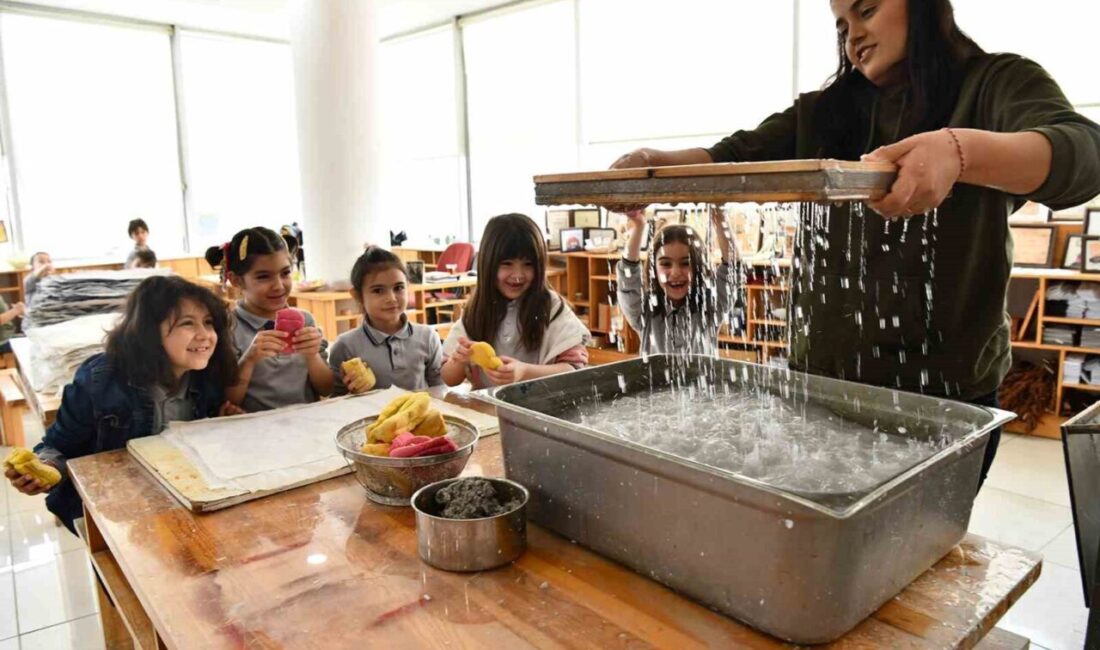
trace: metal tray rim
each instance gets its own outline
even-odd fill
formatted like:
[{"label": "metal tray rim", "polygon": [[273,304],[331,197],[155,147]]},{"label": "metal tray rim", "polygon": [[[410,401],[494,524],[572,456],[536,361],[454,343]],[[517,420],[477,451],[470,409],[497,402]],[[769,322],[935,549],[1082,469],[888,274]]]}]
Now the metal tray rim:
[{"label": "metal tray rim", "polygon": [[[889,496],[899,486],[907,482],[927,468],[971,445],[997,427],[1015,418],[1015,414],[1009,411],[948,400],[961,405],[990,413],[991,422],[970,432],[950,446],[940,451],[871,490],[854,502],[844,507],[824,505],[809,498],[730,471],[712,467],[607,434],[583,425],[567,422],[569,429],[601,441],[656,456],[692,471],[735,482],[799,504],[803,506],[837,519],[851,518],[872,504]],[[566,421],[497,398],[497,393],[510,388],[539,381],[535,379],[506,386],[494,387],[471,392],[472,396],[496,407],[518,411],[536,420],[557,423]],[[715,358],[705,355],[650,354],[648,358],[659,357],[692,356],[708,360]],[[602,365],[605,368],[638,362],[636,358]],[[831,381],[854,386],[868,386],[851,381],[827,378]],[[738,362],[772,370],[780,370],[756,363]]]}]

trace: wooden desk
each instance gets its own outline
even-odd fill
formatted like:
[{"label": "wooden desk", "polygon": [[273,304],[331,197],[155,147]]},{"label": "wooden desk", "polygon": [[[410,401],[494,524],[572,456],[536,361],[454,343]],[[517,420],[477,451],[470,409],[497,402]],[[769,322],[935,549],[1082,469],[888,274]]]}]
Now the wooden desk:
[{"label": "wooden desk", "polygon": [[61,403],[61,392],[52,394],[38,393],[33,390],[28,374],[28,370],[31,366],[32,362],[30,341],[24,337],[17,337],[9,340],[17,361],[19,376],[27,402],[32,410],[41,421],[44,427],[48,428],[55,419]]},{"label": "wooden desk", "polygon": [[[490,572],[459,574],[436,570],[418,560],[413,510],[373,505],[350,475],[205,515],[194,515],[183,508],[123,450],[71,460],[68,469],[84,499],[92,561],[118,608],[101,595],[100,609],[109,643],[131,632],[140,648],[441,647],[556,647],[775,648],[787,646],[675,594],[671,590],[531,524],[527,551],[515,564]],[[972,536],[832,648],[971,648],[1039,576],[1039,556]],[[467,474],[502,476],[501,437],[483,439],[467,467]]]}]

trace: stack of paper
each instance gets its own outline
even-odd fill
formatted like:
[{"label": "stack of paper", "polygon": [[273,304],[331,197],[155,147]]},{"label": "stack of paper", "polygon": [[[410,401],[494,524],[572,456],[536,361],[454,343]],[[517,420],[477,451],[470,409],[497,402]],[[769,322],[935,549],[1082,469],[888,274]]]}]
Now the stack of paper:
[{"label": "stack of paper", "polygon": [[1083,367],[1085,363],[1085,356],[1081,354],[1068,354],[1065,360],[1063,370],[1063,382],[1069,384],[1078,384],[1082,383],[1081,379]]},{"label": "stack of paper", "polygon": [[[1100,357],[1093,357],[1084,363],[1081,375],[1081,383],[1096,385],[1100,384]],[[1064,379],[1064,383],[1073,383],[1068,379]],[[1068,364],[1068,356],[1067,361]]]},{"label": "stack of paper", "polygon": [[103,350],[106,335],[115,325],[121,314],[117,312],[75,318],[66,322],[34,328],[26,332],[30,344],[31,360],[28,368],[24,369],[35,392],[50,394],[60,391],[72,378],[76,370],[86,359]]},{"label": "stack of paper", "polygon": [[1078,328],[1072,326],[1056,325],[1047,325],[1043,331],[1043,344],[1066,346],[1075,346],[1075,341]]},{"label": "stack of paper", "polygon": [[129,294],[145,279],[154,275],[167,275],[171,273],[171,269],[133,269],[118,271],[97,271],[48,276],[40,282],[23,323],[23,330],[64,322],[77,317],[121,311]]},{"label": "stack of paper", "polygon": [[1081,332],[1080,347],[1095,349],[1100,349],[1100,327],[1084,327]]}]

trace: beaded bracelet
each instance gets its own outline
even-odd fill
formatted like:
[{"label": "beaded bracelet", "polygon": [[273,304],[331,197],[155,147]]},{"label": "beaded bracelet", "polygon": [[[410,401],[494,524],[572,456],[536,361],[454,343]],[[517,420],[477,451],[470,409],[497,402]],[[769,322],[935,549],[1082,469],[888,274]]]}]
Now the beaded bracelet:
[{"label": "beaded bracelet", "polygon": [[960,165],[960,171],[956,181],[956,183],[966,170],[966,159],[960,142],[952,128],[945,128],[942,130],[946,131],[954,143],[959,157]]}]

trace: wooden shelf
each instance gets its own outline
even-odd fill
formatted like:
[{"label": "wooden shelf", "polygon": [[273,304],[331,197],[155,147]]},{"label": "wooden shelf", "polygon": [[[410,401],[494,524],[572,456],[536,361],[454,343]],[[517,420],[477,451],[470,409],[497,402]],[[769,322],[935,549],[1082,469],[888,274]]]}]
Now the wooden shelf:
[{"label": "wooden shelf", "polygon": [[336,315],[335,320],[339,322],[356,321],[361,318],[361,314],[348,314],[344,315]]},{"label": "wooden shelf", "polygon": [[1082,319],[1059,317],[1044,316],[1042,320],[1046,323],[1068,324],[1100,327],[1100,320],[1096,319]]},{"label": "wooden shelf", "polygon": [[1063,383],[1063,388],[1064,388],[1100,393],[1100,385],[1093,385],[1077,384]]},{"label": "wooden shelf", "polygon": [[100,551],[91,554],[91,562],[112,600],[127,629],[133,637],[134,645],[141,650],[154,650],[159,647],[153,625],[118,564],[109,551]]},{"label": "wooden shelf", "polygon": [[750,340],[743,336],[736,337],[727,335],[719,335],[717,340],[721,343],[741,344],[750,345],[758,343],[759,342]]},{"label": "wooden shelf", "polygon": [[749,319],[748,322],[753,324],[757,324],[766,326],[781,327],[787,327],[787,322],[783,320],[767,319]]},{"label": "wooden shelf", "polygon": [[1052,351],[1063,351],[1074,353],[1096,355],[1100,355],[1100,349],[1082,348],[1049,344],[1045,344],[1028,341],[1011,341],[1012,347],[1024,349],[1034,349]]},{"label": "wooden shelf", "polygon": [[606,281],[613,282],[618,280],[615,276],[607,275],[594,275],[589,278],[595,281]]},{"label": "wooden shelf", "polygon": [[17,286],[15,287],[0,287],[0,293],[18,293],[23,289]]}]

